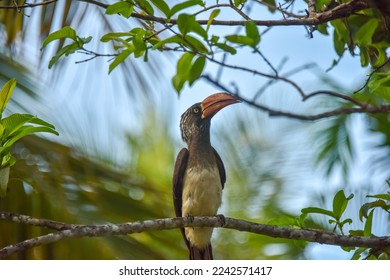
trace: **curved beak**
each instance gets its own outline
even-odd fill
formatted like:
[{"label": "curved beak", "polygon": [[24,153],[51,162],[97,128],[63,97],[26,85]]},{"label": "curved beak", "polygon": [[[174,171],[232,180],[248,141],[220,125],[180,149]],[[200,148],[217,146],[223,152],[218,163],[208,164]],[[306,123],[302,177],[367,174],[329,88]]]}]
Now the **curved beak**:
[{"label": "curved beak", "polygon": [[201,104],[202,110],[202,119],[209,117],[213,117],[216,113],[226,106],[241,102],[236,97],[227,93],[216,93],[204,99]]}]

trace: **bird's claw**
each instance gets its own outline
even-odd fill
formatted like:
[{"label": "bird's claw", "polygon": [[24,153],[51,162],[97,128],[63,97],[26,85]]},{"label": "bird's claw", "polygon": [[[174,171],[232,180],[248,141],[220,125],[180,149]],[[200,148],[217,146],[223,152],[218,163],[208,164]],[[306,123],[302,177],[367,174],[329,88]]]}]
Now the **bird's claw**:
[{"label": "bird's claw", "polygon": [[186,217],[189,221],[190,222],[192,223],[194,220],[194,216],[190,214],[187,214]]},{"label": "bird's claw", "polygon": [[226,223],[226,220],[224,215],[220,214],[216,215],[216,216],[218,220],[221,224],[223,227]]}]

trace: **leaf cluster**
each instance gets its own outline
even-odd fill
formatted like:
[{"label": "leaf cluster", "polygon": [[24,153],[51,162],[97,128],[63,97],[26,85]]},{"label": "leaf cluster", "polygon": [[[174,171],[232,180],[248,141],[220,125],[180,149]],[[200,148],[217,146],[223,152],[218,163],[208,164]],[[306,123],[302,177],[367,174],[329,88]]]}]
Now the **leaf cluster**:
[{"label": "leaf cluster", "polygon": [[[343,227],[347,224],[352,224],[353,220],[350,218],[341,219],[347,207],[349,202],[355,195],[351,194],[346,198],[344,191],[340,189],[333,198],[333,206],[332,210],[325,209],[318,207],[308,207],[301,210],[302,214],[300,219],[305,219],[308,214],[318,214],[330,217],[329,222],[331,224],[335,224],[334,230],[338,229],[344,236]],[[360,207],[359,216],[360,221],[365,222],[362,230],[349,230],[349,234],[352,236],[358,236],[369,237],[373,236],[372,229],[374,213],[374,210],[381,209],[390,214],[390,192],[372,195],[367,195],[367,198],[376,198],[375,201],[365,203]],[[365,258],[386,259],[390,259],[389,248],[383,248],[374,250],[365,248],[343,248],[344,250],[349,251],[356,249],[351,259],[357,259],[361,258],[365,254],[369,255]]]},{"label": "leaf cluster", "polygon": [[0,92],[0,197],[4,197],[6,194],[8,182],[10,165],[11,166],[15,164],[15,160],[10,151],[15,142],[28,135],[40,132],[46,132],[58,135],[58,134],[53,125],[34,116],[29,114],[22,114],[16,113],[6,117],[2,118],[3,113],[16,85],[16,80],[11,78],[2,88]]}]

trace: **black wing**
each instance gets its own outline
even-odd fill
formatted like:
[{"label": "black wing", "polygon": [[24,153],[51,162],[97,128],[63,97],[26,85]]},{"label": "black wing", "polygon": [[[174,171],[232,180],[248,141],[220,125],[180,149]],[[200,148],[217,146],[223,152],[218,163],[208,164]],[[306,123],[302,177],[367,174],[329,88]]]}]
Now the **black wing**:
[{"label": "black wing", "polygon": [[[176,217],[182,217],[182,201],[183,183],[185,172],[188,162],[189,155],[189,151],[184,147],[179,153],[176,159],[174,170],[173,179],[173,198],[174,206]],[[185,235],[184,228],[181,228],[181,232],[188,248],[190,248],[190,244]]]},{"label": "black wing", "polygon": [[226,181],[226,172],[224,166],[224,165],[221,158],[215,149],[213,148],[214,153],[215,155],[218,168],[221,181],[222,189],[224,188],[224,185]]}]

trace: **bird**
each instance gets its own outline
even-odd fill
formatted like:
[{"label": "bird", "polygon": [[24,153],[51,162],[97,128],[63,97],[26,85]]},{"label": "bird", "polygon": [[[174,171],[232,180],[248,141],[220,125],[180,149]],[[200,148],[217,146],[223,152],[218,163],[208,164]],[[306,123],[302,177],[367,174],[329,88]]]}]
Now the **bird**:
[{"label": "bird", "polygon": [[[223,162],[216,150],[212,147],[210,139],[210,132],[211,120],[215,114],[225,107],[240,102],[238,98],[228,93],[220,92],[209,96],[202,101],[191,106],[181,115],[180,126],[181,136],[188,148],[182,148],[178,154],[176,159],[173,176],[173,200],[176,217],[213,216],[217,214],[217,211],[222,202],[222,192],[226,179],[226,174]],[[212,247],[210,241],[213,228],[203,227],[186,227],[180,229],[189,252],[189,260],[208,260],[213,259]]]}]

